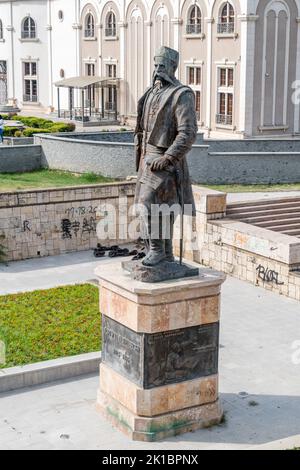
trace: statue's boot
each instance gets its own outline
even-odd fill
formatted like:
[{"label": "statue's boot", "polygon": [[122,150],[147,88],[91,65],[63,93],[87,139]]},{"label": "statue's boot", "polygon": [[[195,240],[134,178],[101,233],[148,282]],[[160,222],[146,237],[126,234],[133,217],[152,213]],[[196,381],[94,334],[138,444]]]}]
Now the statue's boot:
[{"label": "statue's boot", "polygon": [[155,240],[150,240],[150,249],[148,253],[144,259],[143,258],[142,264],[146,266],[155,266],[159,264],[161,262],[166,260],[165,245],[164,240],[161,240],[157,239]]},{"label": "statue's boot", "polygon": [[175,258],[173,252],[173,243],[172,239],[170,239],[165,240],[165,249],[166,261],[171,262],[175,262]]}]

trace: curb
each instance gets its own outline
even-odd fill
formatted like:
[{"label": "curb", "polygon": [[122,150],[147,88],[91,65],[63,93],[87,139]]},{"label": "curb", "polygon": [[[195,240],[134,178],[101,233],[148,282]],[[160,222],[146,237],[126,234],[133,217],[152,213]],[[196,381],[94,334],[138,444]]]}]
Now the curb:
[{"label": "curb", "polygon": [[101,360],[101,352],[90,353],[51,360],[28,365],[15,367],[4,369],[0,369],[0,393],[3,393],[27,387],[30,387],[56,381],[75,377],[87,374],[99,372],[99,367]]},{"label": "curb", "polygon": [[274,441],[269,442],[261,445],[252,446],[246,450],[292,450],[297,447],[299,448],[300,446],[300,435],[296,435]]}]

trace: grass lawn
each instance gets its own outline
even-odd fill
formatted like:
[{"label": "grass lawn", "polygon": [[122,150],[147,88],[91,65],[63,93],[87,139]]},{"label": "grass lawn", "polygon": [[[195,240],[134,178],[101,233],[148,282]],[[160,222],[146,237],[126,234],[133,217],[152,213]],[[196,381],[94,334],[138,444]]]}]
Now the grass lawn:
[{"label": "grass lawn", "polygon": [[214,185],[198,184],[201,186],[228,193],[247,192],[258,192],[287,191],[300,190],[300,183],[296,183],[292,184],[268,184],[246,185],[233,184],[223,185]]},{"label": "grass lawn", "polygon": [[82,185],[113,182],[115,180],[99,175],[89,173],[78,175],[68,172],[44,169],[31,172],[19,173],[0,173],[0,191],[11,191],[42,188],[70,186],[75,185]]},{"label": "grass lawn", "polygon": [[62,357],[101,350],[101,320],[99,312],[99,288],[89,284],[74,286],[68,286],[52,289],[13,295],[0,296],[0,340],[4,341],[6,348],[6,364],[0,367],[9,367],[53,359]]}]

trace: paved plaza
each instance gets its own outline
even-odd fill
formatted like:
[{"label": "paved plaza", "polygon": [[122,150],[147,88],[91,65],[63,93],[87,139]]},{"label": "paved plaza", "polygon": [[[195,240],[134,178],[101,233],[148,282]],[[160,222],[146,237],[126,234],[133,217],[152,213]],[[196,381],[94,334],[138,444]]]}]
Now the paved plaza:
[{"label": "paved plaza", "polygon": [[[98,376],[86,376],[76,379],[0,395],[0,449],[206,449],[236,449],[262,445],[291,436],[300,435],[300,364],[294,364],[292,358],[296,341],[300,341],[300,311],[298,302],[269,292],[242,281],[229,277],[223,286],[220,361],[220,382],[221,398],[225,414],[225,423],[210,429],[202,430],[153,444],[132,442],[108,424],[95,410],[96,393],[98,385]],[[94,267],[100,263],[110,262],[110,260],[95,260],[90,252],[14,263],[8,268],[1,268],[0,277],[1,292],[5,293],[12,284],[15,290],[31,287],[39,288],[66,283],[81,282],[92,278]],[[300,445],[300,437],[295,441]]]}]

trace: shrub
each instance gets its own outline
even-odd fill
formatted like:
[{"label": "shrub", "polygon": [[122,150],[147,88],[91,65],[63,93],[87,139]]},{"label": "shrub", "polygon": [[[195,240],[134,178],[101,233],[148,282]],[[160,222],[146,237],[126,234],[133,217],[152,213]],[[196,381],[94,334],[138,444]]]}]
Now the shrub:
[{"label": "shrub", "polygon": [[19,138],[22,137],[22,132],[18,130],[18,132],[17,130],[14,134],[14,138],[15,137]]},{"label": "shrub", "polygon": [[34,117],[20,116],[14,116],[11,120],[16,120],[21,122],[26,126],[30,127],[31,128],[44,129],[50,127],[54,124],[53,121],[46,119]]},{"label": "shrub", "polygon": [[26,128],[23,132],[24,137],[31,137],[35,134],[47,133],[51,133],[51,130],[49,129],[44,129],[30,128]]},{"label": "shrub", "polygon": [[76,127],[71,123],[54,123],[54,125],[52,125],[50,129],[52,133],[73,132],[72,131],[74,130],[73,126]]},{"label": "shrub", "polygon": [[5,120],[10,120],[10,116],[8,115],[6,115],[2,114],[2,119]]},{"label": "shrub", "polygon": [[20,130],[19,129],[18,127],[13,127],[5,126],[4,129],[4,136],[8,137],[12,137],[16,134],[14,133]]},{"label": "shrub", "polygon": [[[74,123],[66,123],[54,122],[51,120],[41,118],[33,117],[20,116],[16,116],[11,119],[16,120],[21,122],[26,126],[31,129],[37,129],[43,133],[48,132],[54,133],[63,132],[73,132],[76,127]],[[29,133],[33,132],[30,129]]]}]

